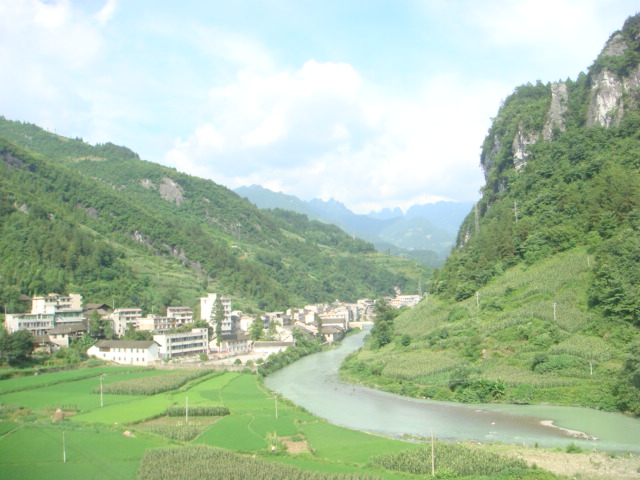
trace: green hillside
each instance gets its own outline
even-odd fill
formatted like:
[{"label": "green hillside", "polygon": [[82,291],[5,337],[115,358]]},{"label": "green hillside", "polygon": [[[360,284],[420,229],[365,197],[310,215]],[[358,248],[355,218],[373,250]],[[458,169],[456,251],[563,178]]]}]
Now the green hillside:
[{"label": "green hillside", "polygon": [[429,300],[394,320],[392,337],[379,335],[390,328],[376,329],[366,349],[345,364],[344,374],[376,386],[413,395],[469,401],[546,402],[621,410],[640,414],[640,243],[640,15],[629,18],[621,31],[615,32],[587,74],[581,73],[575,81],[520,86],[503,103],[484,142],[481,160],[486,179],[483,196],[459,230],[458,247],[432,279]]},{"label": "green hillside", "polygon": [[3,260],[0,266],[1,300],[10,312],[19,308],[18,296],[72,291],[81,293],[86,301],[141,307],[149,312],[180,303],[195,306],[198,297],[208,291],[220,291],[234,299],[234,308],[275,310],[310,302],[346,301],[392,293],[394,286],[413,292],[431,273],[404,259],[387,257],[375,252],[372,245],[352,238],[335,227],[279,212],[264,212],[220,185],[142,160],[129,149],[110,144],[92,146],[79,139],[70,139],[49,133],[34,125],[1,119],[0,123],[0,252]]}]

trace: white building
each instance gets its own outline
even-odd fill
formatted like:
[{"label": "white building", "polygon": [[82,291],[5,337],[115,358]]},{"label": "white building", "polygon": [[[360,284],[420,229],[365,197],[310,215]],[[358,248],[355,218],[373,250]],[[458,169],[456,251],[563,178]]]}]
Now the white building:
[{"label": "white building", "polygon": [[236,333],[223,334],[221,337],[220,345],[217,344],[217,338],[213,341],[212,341],[210,346],[211,352],[220,355],[226,355],[233,356],[251,352],[252,342],[250,335],[242,332],[234,332]]},{"label": "white building", "polygon": [[137,330],[150,331],[159,333],[170,330],[176,327],[176,319],[169,317],[163,317],[151,314],[144,317],[139,317],[137,324]]},{"label": "white building", "polygon": [[86,351],[89,356],[123,365],[129,365],[148,366],[153,364],[159,360],[159,345],[154,341],[139,341],[117,340],[100,340]]},{"label": "white building", "polygon": [[33,297],[31,312],[22,314],[6,314],[5,319],[5,327],[10,334],[19,330],[28,330],[34,335],[46,335],[48,331],[61,324],[78,323],[82,322],[84,319],[82,315],[82,297],[78,294],[70,294],[67,296],[63,296],[56,294],[50,294],[46,296]]},{"label": "white building", "polygon": [[139,320],[142,316],[142,310],[139,308],[116,308],[111,315],[114,333],[120,336],[124,335],[127,330],[131,327],[137,329]]},{"label": "white building", "polygon": [[184,306],[171,306],[167,308],[167,312],[166,316],[175,320],[175,324],[178,326],[193,322],[193,311],[191,308]]},{"label": "white building", "polygon": [[168,359],[181,356],[196,355],[202,353],[207,353],[209,350],[209,337],[207,328],[195,328],[190,331],[186,332],[157,334],[153,336],[154,341],[159,345],[159,353],[161,358]]},{"label": "white building", "polygon": [[231,299],[227,298],[215,293],[209,293],[207,297],[200,297],[200,318],[210,323],[213,309],[217,298],[220,297],[220,299],[224,309],[225,315],[227,317],[231,315],[232,311]]},{"label": "white building", "polygon": [[67,296],[64,296],[53,293],[46,296],[34,297],[32,299],[32,314],[54,314],[60,311],[69,310],[82,311],[82,295],[72,293]]},{"label": "white building", "polygon": [[266,357],[269,355],[278,353],[285,350],[289,347],[295,345],[295,342],[291,341],[287,342],[283,341],[258,341],[253,343],[253,351],[256,353],[264,353]]},{"label": "white building", "polygon": [[408,307],[412,307],[418,304],[422,297],[419,295],[397,295],[396,297],[389,300],[388,302],[389,306],[395,308]]}]

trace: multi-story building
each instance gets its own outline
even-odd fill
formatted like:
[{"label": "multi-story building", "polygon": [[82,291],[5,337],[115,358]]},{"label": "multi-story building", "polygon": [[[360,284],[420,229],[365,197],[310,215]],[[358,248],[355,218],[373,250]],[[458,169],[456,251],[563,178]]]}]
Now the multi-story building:
[{"label": "multi-story building", "polygon": [[139,317],[137,324],[137,329],[139,330],[150,331],[158,333],[164,332],[173,329],[177,326],[176,323],[176,319],[169,317],[163,317],[151,314],[144,317]]},{"label": "multi-story building", "polygon": [[422,297],[419,295],[397,295],[396,297],[388,300],[388,305],[394,308],[408,307],[412,307],[418,304]]},{"label": "multi-story building", "polygon": [[83,321],[82,310],[82,297],[78,294],[70,294],[66,296],[55,294],[50,294],[46,296],[38,296],[31,299],[32,305],[31,312],[22,314],[7,314],[5,317],[5,327],[9,333],[24,329],[30,331],[34,336],[39,335],[46,335],[48,331],[61,324],[78,323]]},{"label": "multi-story building", "polygon": [[225,315],[226,317],[230,316],[232,312],[232,308],[231,299],[222,296],[216,293],[209,293],[207,297],[200,297],[200,319],[212,323],[212,313],[214,310],[214,306],[218,297],[219,297],[223,306]]},{"label": "multi-story building", "polygon": [[162,359],[169,359],[182,356],[193,355],[201,353],[207,353],[209,350],[209,337],[207,328],[195,328],[188,332],[170,333],[159,334],[153,336],[153,340],[159,344],[159,354]]},{"label": "multi-story building", "polygon": [[111,317],[113,324],[113,330],[116,335],[121,336],[130,328],[137,329],[139,320],[142,316],[142,310],[139,308],[117,308],[112,312]]},{"label": "multi-story building", "polygon": [[184,306],[171,306],[167,308],[167,317],[174,319],[176,326],[181,326],[193,322],[193,311],[191,308]]},{"label": "multi-story building", "polygon": [[47,314],[60,312],[61,311],[75,311],[82,310],[82,295],[72,293],[66,296],[53,293],[46,296],[38,296],[32,298],[32,308],[31,313]]}]

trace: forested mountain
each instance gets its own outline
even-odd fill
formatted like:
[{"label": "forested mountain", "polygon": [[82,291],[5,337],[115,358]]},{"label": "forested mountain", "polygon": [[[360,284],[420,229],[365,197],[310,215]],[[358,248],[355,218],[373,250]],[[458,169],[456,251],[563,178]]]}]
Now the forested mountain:
[{"label": "forested mountain", "polygon": [[375,329],[367,350],[350,360],[345,371],[371,383],[417,395],[472,401],[551,402],[622,410],[640,414],[640,218],[640,15],[627,19],[622,30],[614,33],[593,65],[575,80],[521,85],[503,102],[484,142],[481,158],[486,180],[481,200],[467,217],[458,234],[457,247],[432,279],[430,299],[404,315]]},{"label": "forested mountain", "polygon": [[338,226],[344,231],[373,244],[378,251],[409,257],[432,267],[441,267],[454,244],[456,232],[472,205],[464,202],[440,202],[433,204],[411,206],[405,215],[400,209],[372,212],[366,215],[353,213],[342,203],[333,199],[326,201],[318,199],[303,201],[294,196],[274,192],[257,185],[236,188],[234,192],[246,198],[260,208],[265,209],[279,208],[289,210],[307,215],[311,219],[318,220]]},{"label": "forested mountain", "polygon": [[205,291],[219,291],[234,298],[234,308],[280,309],[309,302],[346,301],[392,293],[395,286],[412,293],[429,275],[428,269],[417,267],[414,262],[375,253],[373,245],[353,238],[334,226],[308,220],[303,216],[283,211],[263,212],[228,189],[207,180],[199,179],[141,159],[132,150],[109,143],[93,146],[81,141],[52,134],[34,125],[0,119],[0,300],[9,312],[19,309],[19,295],[78,292],[89,302],[141,307],[150,312],[175,304],[193,305]]}]

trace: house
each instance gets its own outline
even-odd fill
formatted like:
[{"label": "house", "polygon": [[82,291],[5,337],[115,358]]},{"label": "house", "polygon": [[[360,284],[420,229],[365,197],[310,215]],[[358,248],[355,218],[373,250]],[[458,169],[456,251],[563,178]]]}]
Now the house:
[{"label": "house", "polygon": [[45,296],[37,296],[32,298],[32,313],[48,314],[66,310],[73,310],[77,311],[82,309],[82,295],[72,293],[66,296],[65,296],[52,293]]},{"label": "house", "polygon": [[179,326],[194,322],[193,321],[193,311],[191,308],[184,306],[171,306],[167,307],[167,311],[166,316],[175,320],[175,325]]},{"label": "house", "polygon": [[388,305],[394,308],[412,307],[418,304],[422,297],[419,295],[397,295],[396,297],[388,300]]},{"label": "house", "polygon": [[278,353],[285,350],[289,347],[295,345],[295,342],[291,341],[290,342],[278,341],[258,341],[253,343],[253,351],[256,353],[264,353],[266,357],[269,355]]},{"label": "house", "polygon": [[342,340],[345,335],[345,330],[339,327],[335,326],[325,326],[323,325],[320,329],[320,333],[325,341],[330,344],[336,341]]},{"label": "house", "polygon": [[89,303],[84,305],[83,312],[83,316],[87,319],[91,319],[94,311],[96,311],[100,318],[104,317],[112,313],[112,308],[105,304],[104,303],[100,304],[93,303]]},{"label": "house", "polygon": [[83,321],[81,304],[82,298],[80,294],[71,294],[64,296],[53,293],[46,296],[36,296],[31,299],[32,307],[30,313],[18,314],[6,314],[5,319],[5,327],[10,334],[19,330],[29,330],[34,336],[39,335],[47,335],[49,330],[53,329],[57,325],[67,323],[79,323]]},{"label": "house", "polygon": [[91,357],[95,357],[99,359],[113,362],[122,365],[129,365],[148,366],[153,364],[160,359],[159,352],[159,345],[154,341],[105,340],[100,340],[87,350],[87,355]]},{"label": "house", "polygon": [[88,330],[86,321],[83,322],[62,324],[56,326],[48,332],[49,342],[55,346],[60,347],[69,347],[71,339],[82,337]]},{"label": "house", "polygon": [[139,330],[150,331],[160,333],[176,328],[176,319],[169,317],[162,317],[155,315],[151,314],[144,317],[139,317],[137,324],[137,329]]},{"label": "house", "polygon": [[159,345],[159,354],[162,359],[170,359],[182,356],[195,355],[208,352],[209,343],[208,328],[195,328],[190,331],[158,334],[153,336],[153,340]]},{"label": "house", "polygon": [[233,356],[251,352],[252,341],[250,335],[243,332],[234,332],[236,333],[223,334],[221,337],[220,345],[217,344],[217,340],[212,342],[211,348],[211,352],[220,355],[228,355]]},{"label": "house", "polygon": [[138,320],[142,317],[142,310],[139,308],[116,308],[110,316],[113,323],[113,332],[119,336],[125,335],[123,334],[130,328],[138,329]]}]

